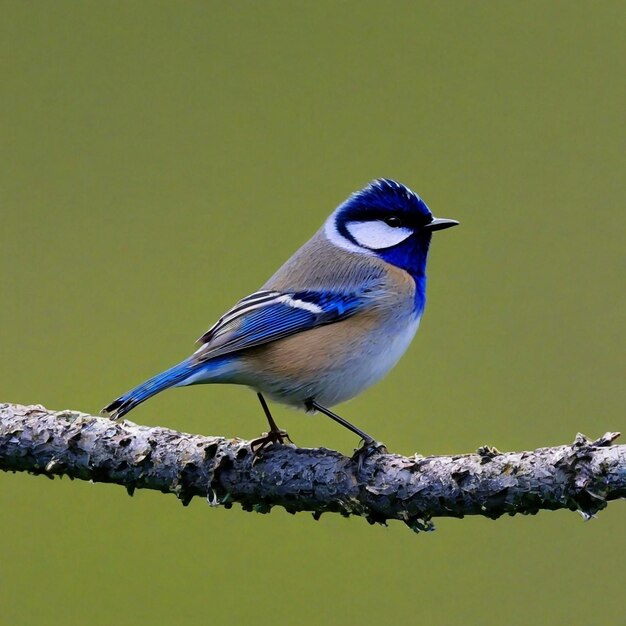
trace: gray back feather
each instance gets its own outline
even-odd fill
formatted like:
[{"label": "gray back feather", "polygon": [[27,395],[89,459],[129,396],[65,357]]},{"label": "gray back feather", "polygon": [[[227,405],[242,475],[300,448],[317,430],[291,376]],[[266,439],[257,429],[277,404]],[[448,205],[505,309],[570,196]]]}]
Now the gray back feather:
[{"label": "gray back feather", "polygon": [[366,253],[351,252],[340,248],[329,242],[322,227],[317,233],[280,267],[274,275],[261,288],[283,291],[316,290],[330,290],[344,292],[351,292],[379,279],[384,279],[384,262]]}]

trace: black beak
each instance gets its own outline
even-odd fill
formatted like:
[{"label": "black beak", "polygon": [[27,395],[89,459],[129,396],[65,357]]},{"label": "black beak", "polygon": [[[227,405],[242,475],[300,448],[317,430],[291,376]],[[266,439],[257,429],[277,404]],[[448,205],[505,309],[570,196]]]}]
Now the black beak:
[{"label": "black beak", "polygon": [[423,229],[431,231],[436,231],[446,229],[460,224],[456,220],[441,218],[434,218],[431,222],[422,227]]}]

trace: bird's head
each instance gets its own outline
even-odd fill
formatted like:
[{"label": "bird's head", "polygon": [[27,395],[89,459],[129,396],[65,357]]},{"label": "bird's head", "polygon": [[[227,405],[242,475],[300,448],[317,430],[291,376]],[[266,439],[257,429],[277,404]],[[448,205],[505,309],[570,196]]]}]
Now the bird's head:
[{"label": "bird's head", "polygon": [[449,219],[435,218],[423,200],[406,186],[389,179],[377,179],[361,190],[353,194],[333,212],[326,222],[325,229],[326,235],[331,242],[349,251],[376,256],[407,271],[416,278],[424,274],[428,250],[433,232],[458,225],[457,221]]}]

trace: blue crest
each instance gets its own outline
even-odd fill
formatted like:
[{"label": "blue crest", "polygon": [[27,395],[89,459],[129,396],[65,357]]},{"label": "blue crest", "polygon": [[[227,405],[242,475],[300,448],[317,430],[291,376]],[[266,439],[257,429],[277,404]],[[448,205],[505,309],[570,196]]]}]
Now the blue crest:
[{"label": "blue crest", "polygon": [[382,218],[390,214],[401,214],[411,226],[419,227],[429,223],[433,217],[431,212],[425,202],[414,192],[406,186],[393,180],[381,178],[373,181],[364,188],[351,195],[340,207],[340,220],[345,222],[351,220]]}]

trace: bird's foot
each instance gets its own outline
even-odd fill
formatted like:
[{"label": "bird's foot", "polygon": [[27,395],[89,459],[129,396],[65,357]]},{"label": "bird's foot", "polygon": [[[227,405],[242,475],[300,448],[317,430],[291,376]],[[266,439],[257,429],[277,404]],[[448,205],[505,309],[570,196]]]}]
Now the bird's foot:
[{"label": "bird's foot", "polygon": [[385,445],[372,439],[365,439],[360,447],[356,449],[351,458],[353,462],[357,463],[357,472],[360,473],[363,467],[364,461],[374,454],[383,454],[387,453],[387,449]]},{"label": "bird's foot", "polygon": [[276,429],[264,433],[259,437],[250,441],[250,447],[252,451],[254,460],[256,460],[262,453],[267,448],[276,444],[283,445],[288,441],[289,443],[293,443],[286,430],[281,429]]}]

